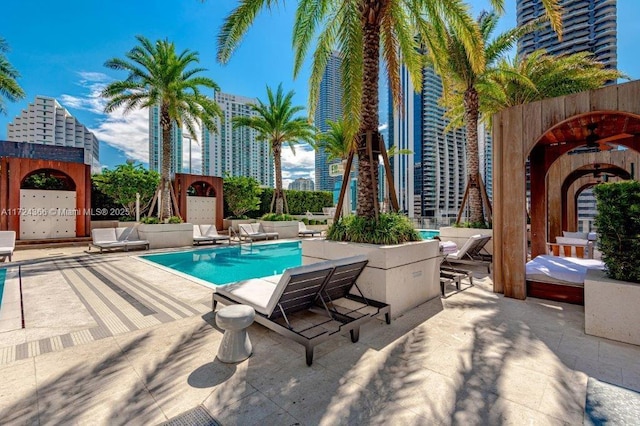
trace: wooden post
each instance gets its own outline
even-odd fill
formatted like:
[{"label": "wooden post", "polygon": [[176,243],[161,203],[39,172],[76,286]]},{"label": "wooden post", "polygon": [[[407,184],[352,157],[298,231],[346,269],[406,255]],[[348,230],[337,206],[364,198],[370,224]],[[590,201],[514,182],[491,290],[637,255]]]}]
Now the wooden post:
[{"label": "wooden post", "polygon": [[375,178],[375,171],[373,166],[374,162],[373,160],[372,141],[373,133],[369,131],[366,134],[366,144],[367,154],[369,158],[370,164],[370,177],[372,188],[374,195],[374,207],[375,219],[377,223],[379,219],[378,188],[374,186],[377,182]]},{"label": "wooden post", "polygon": [[399,211],[399,205],[396,192],[389,160],[384,142],[381,135],[380,137],[381,138],[380,145],[381,153],[383,160],[387,182],[389,186],[389,197],[392,209],[395,213]]},{"label": "wooden post", "polygon": [[338,221],[342,212],[342,207],[346,190],[348,185],[354,155],[354,151],[351,151],[347,160],[347,163],[344,171],[342,184],[339,196],[338,203],[336,210],[334,214],[334,224]]}]

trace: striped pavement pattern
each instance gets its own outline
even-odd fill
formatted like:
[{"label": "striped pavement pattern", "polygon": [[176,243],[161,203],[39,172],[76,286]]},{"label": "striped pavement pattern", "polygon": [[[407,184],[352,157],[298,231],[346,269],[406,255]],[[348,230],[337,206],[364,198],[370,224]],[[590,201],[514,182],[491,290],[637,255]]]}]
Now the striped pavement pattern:
[{"label": "striped pavement pattern", "polygon": [[[161,324],[210,312],[211,306],[204,303],[187,304],[139,277],[124,270],[121,263],[97,259],[78,258],[52,261],[52,269],[57,269],[99,326],[51,337],[0,348],[0,365],[54,351]],[[28,278],[29,266],[22,266],[23,280]]]}]

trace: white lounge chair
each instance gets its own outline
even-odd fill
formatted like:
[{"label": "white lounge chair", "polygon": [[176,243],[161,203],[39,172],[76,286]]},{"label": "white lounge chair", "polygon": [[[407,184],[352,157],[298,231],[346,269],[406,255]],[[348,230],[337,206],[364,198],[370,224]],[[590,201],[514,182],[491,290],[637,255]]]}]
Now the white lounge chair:
[{"label": "white lounge chair", "polygon": [[219,234],[215,225],[197,224],[193,224],[193,236],[194,244],[198,245],[202,243],[211,243],[215,244],[219,241],[225,241],[230,242],[230,236],[221,235]]},{"label": "white lounge chair", "polygon": [[0,231],[0,258],[1,256],[3,261],[7,256],[11,262],[12,256],[15,246],[16,235],[15,231]]},{"label": "white lounge chair", "polygon": [[492,261],[492,257],[484,248],[484,247],[492,237],[489,235],[484,235],[478,234],[470,237],[459,250],[452,253],[447,254],[444,259],[446,266],[451,267],[453,263],[476,265],[486,265],[489,273]]},{"label": "white lounge chair", "polygon": [[276,232],[265,232],[261,224],[259,223],[253,223],[251,224],[239,224],[239,236],[241,240],[248,240],[252,241],[261,240],[267,240],[271,238],[277,239],[280,235]]},{"label": "white lounge chair", "polygon": [[120,227],[118,228],[98,228],[92,230],[92,243],[89,244],[89,250],[93,247],[99,248],[101,253],[105,250],[123,249],[127,252],[130,247],[144,247],[145,249],[149,249],[149,241],[140,239],[136,227]]},{"label": "white lounge chair", "polygon": [[317,234],[320,235],[322,231],[316,230],[312,230],[307,228],[304,222],[298,222],[299,234],[302,237],[313,236]]}]

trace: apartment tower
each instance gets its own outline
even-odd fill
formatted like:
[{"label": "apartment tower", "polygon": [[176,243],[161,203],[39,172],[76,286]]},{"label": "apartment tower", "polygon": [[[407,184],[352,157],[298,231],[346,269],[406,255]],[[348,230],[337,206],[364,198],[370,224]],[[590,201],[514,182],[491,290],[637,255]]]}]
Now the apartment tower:
[{"label": "apartment tower", "polygon": [[91,166],[93,172],[100,172],[99,151],[99,142],[93,133],[83,125],[53,98],[42,96],[36,96],[35,100],[26,107],[12,122],[7,125],[7,139],[10,141],[49,145],[82,148],[84,149],[84,163]]},{"label": "apartment tower", "polygon": [[[160,124],[160,106],[155,106],[149,109],[149,169],[161,173],[162,161],[162,128]],[[170,172],[172,177],[176,173],[182,173],[183,167],[183,140],[182,129],[173,122],[171,132],[172,153],[170,161]]]},{"label": "apartment tower", "polygon": [[[335,121],[340,120],[343,114],[342,101],[342,80],[340,68],[342,60],[340,52],[333,52],[330,57],[326,66],[320,86],[318,101],[314,118],[315,125],[319,131],[323,132],[329,130],[328,120]],[[340,162],[340,160],[329,161],[327,153],[320,147],[315,153],[315,185],[317,190],[323,190],[332,191],[336,183],[341,181],[341,176],[331,177],[329,174],[329,164]]]},{"label": "apartment tower", "polygon": [[241,116],[248,117],[254,114],[249,105],[257,103],[256,99],[226,93],[216,92],[215,99],[223,111],[223,120],[217,119],[218,132],[211,132],[206,129],[202,129],[202,169],[204,175],[221,176],[228,174],[232,176],[247,176],[255,178],[262,186],[274,187],[274,166],[273,157],[268,143],[256,140],[257,132],[246,127],[238,127],[233,125],[233,118]]}]

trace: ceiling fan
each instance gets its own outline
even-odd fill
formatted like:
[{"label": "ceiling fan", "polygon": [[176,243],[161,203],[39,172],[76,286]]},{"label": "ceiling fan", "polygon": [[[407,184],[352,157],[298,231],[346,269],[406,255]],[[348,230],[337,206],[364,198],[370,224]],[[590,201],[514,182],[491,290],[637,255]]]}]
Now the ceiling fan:
[{"label": "ceiling fan", "polygon": [[622,133],[604,138],[601,138],[596,132],[598,125],[597,123],[590,123],[586,126],[588,133],[585,139],[587,149],[588,148],[596,148],[600,151],[610,150],[615,147],[611,145],[607,142],[612,142],[617,140],[622,139],[628,138],[633,136],[632,134]]}]

